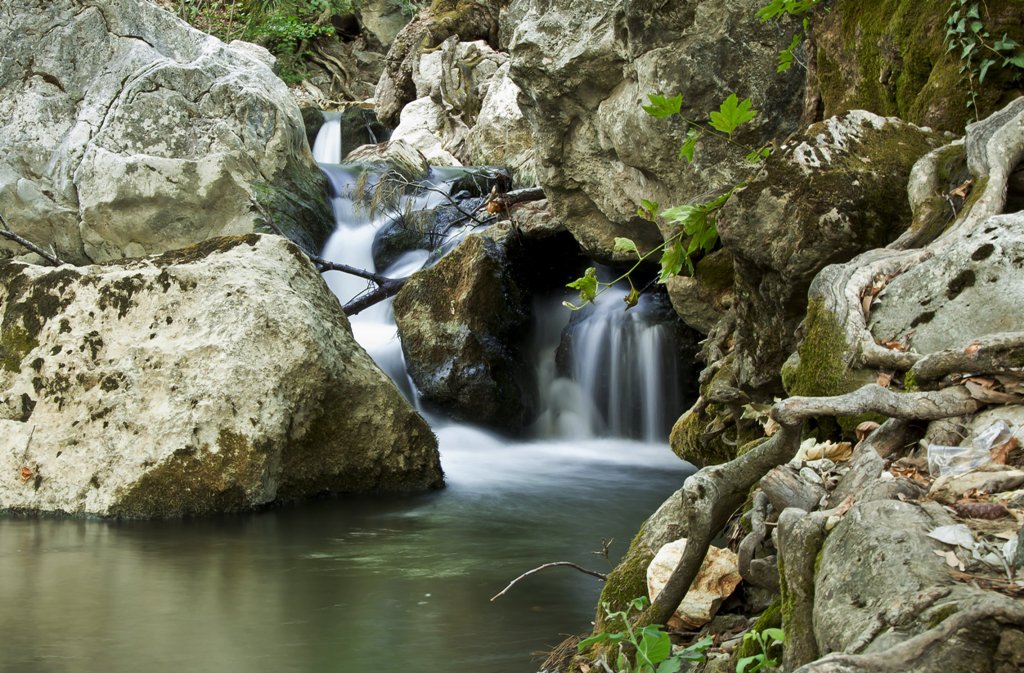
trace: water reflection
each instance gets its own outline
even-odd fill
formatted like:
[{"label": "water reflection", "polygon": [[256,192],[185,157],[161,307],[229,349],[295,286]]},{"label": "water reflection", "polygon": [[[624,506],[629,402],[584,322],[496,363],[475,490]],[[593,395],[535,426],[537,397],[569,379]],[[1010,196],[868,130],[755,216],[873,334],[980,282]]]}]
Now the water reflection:
[{"label": "water reflection", "polygon": [[568,560],[599,569],[603,562],[591,554],[604,538],[615,537],[619,554],[643,517],[682,482],[681,464],[663,447],[616,440],[570,444],[548,443],[509,445],[482,431],[456,426],[439,430],[449,489],[428,496],[323,501],[250,515],[188,521],[115,523],[62,520],[0,520],[0,623],[4,645],[0,671],[15,673],[262,672],[326,672],[525,673],[536,669],[529,655],[555,643],[560,632],[586,629],[601,585],[592,578],[562,568],[537,575],[497,602],[487,602],[514,576],[545,561]]}]

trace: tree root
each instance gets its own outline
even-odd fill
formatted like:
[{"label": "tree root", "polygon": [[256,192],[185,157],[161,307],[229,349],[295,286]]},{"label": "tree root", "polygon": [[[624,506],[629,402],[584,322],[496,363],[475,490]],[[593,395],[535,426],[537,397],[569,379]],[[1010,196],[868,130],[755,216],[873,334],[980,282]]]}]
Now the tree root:
[{"label": "tree root", "polygon": [[987,374],[1005,371],[1010,368],[1010,363],[1024,361],[1024,331],[993,334],[977,339],[961,348],[934,352],[921,358],[909,371],[919,385],[936,381],[955,373]]},{"label": "tree root", "polygon": [[[977,603],[950,616],[933,628],[882,651],[862,654],[833,653],[800,667],[794,673],[901,673],[918,670],[921,661],[933,647],[951,639],[962,629],[976,627],[979,622],[993,620],[1002,627],[1013,626],[1024,627],[1024,606],[1000,596],[980,599]],[[787,651],[792,645],[787,641]]]},{"label": "tree root", "polygon": [[751,487],[772,468],[790,460],[799,448],[803,420],[813,417],[828,415],[857,415],[869,412],[882,413],[894,418],[931,420],[977,412],[982,406],[961,386],[923,393],[895,393],[874,383],[845,395],[823,398],[795,397],[776,403],[770,414],[780,425],[779,431],[761,444],[728,463],[704,468],[687,479],[683,486],[681,516],[688,522],[689,538],[683,555],[659,596],[639,618],[638,624],[666,623],[681,602],[697,574],[714,535],[721,530],[735,510],[742,505]]}]

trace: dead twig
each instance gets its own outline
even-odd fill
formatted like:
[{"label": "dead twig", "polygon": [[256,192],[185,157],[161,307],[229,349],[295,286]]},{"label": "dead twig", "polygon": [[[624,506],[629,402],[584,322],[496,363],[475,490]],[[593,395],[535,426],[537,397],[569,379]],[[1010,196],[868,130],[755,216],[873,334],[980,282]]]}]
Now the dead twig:
[{"label": "dead twig", "polygon": [[490,603],[504,595],[516,584],[527,577],[548,568],[564,566],[573,568],[583,573],[597,578],[603,581],[607,581],[607,575],[584,568],[572,562],[562,561],[547,563],[526,572],[513,580],[500,592],[491,598]]}]

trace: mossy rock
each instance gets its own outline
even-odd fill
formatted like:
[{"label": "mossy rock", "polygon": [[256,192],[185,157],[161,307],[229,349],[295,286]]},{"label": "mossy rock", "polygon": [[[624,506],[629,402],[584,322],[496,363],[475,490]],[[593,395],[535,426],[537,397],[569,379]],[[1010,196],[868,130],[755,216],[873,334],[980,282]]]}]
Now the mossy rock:
[{"label": "mossy rock", "polygon": [[[838,0],[831,4],[830,11],[819,15],[814,22],[817,74],[825,118],[852,109],[865,109],[943,131],[962,133],[966,123],[973,120],[975,111],[967,106],[970,84],[956,51],[949,52],[944,44],[947,14],[950,7],[948,0],[881,0],[874,2],[855,0]],[[989,69],[984,85],[977,89],[977,115],[983,119],[1021,94],[1021,71],[1012,67],[1002,68],[998,64]],[[1024,4],[1018,0],[999,0],[982,4],[982,21],[993,41],[1005,34],[1019,42],[1024,42]]]},{"label": "mossy rock", "polygon": [[[782,628],[783,624],[782,613],[782,603],[781,598],[777,598],[769,607],[764,610],[751,627],[750,632],[760,632],[770,628]],[[744,639],[736,649],[733,658],[734,662],[746,657],[752,656],[760,653],[760,648],[756,641],[752,640]]]},{"label": "mossy rock", "polygon": [[[877,372],[850,367],[845,334],[838,320],[827,308],[821,298],[812,298],[809,303],[804,325],[804,337],[797,349],[796,355],[788,360],[782,369],[782,381],[788,396],[799,396],[826,397],[849,393],[877,380]],[[855,429],[861,422],[869,420],[884,422],[886,418],[878,414],[869,413],[853,416],[840,416],[833,419],[818,419],[818,425],[824,435],[834,435],[837,431],[845,437],[852,437]]]}]

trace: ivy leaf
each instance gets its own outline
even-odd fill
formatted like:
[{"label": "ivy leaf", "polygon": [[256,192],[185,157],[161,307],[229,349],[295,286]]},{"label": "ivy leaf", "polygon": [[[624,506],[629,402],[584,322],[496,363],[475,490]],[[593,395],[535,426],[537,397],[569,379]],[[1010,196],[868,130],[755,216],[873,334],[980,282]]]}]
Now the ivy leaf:
[{"label": "ivy leaf", "polygon": [[1005,60],[1003,65],[1005,66],[1011,64],[1019,68],[1024,69],[1024,53],[1022,53],[1014,56]]},{"label": "ivy leaf", "polygon": [[750,109],[752,104],[749,98],[739,101],[736,94],[732,94],[720,105],[719,111],[711,112],[709,116],[711,126],[720,132],[730,135],[742,124],[756,117],[758,111]]},{"label": "ivy leaf", "polygon": [[995,65],[995,60],[991,59],[984,59],[981,63],[979,67],[979,81],[978,79],[979,85],[983,83],[988,70],[994,63]]},{"label": "ivy leaf", "polygon": [[678,156],[680,160],[687,160],[692,163],[693,161],[696,144],[699,141],[703,134],[695,129],[691,128],[687,134],[687,139],[681,148]]},{"label": "ivy leaf", "polygon": [[575,289],[579,291],[581,301],[585,303],[589,302],[593,302],[597,295],[598,283],[595,267],[588,267],[583,276],[567,284],[567,287]]},{"label": "ivy leaf", "polygon": [[590,647],[591,645],[607,641],[609,638],[609,634],[605,633],[599,633],[599,634],[592,636],[581,641],[577,644],[578,651],[581,652]]},{"label": "ivy leaf", "polygon": [[688,258],[683,249],[682,242],[678,236],[672,246],[666,246],[659,262],[662,268],[657,282],[666,283],[668,279],[681,273],[684,263]]},{"label": "ivy leaf", "polygon": [[1020,45],[1014,40],[1004,33],[1001,39],[997,40],[993,45],[993,48],[998,51],[1011,51]]},{"label": "ivy leaf", "polygon": [[653,202],[646,199],[641,199],[641,206],[637,211],[637,215],[645,220],[652,221],[656,218],[659,209],[659,205],[657,202]]},{"label": "ivy leaf", "polygon": [[639,254],[636,244],[631,239],[623,237],[616,237],[614,240],[613,252],[620,253],[624,253],[633,252]]},{"label": "ivy leaf", "polygon": [[651,104],[643,106],[643,110],[655,118],[666,118],[680,112],[682,101],[682,95],[678,95],[670,98],[655,94],[649,94],[648,97]]}]

